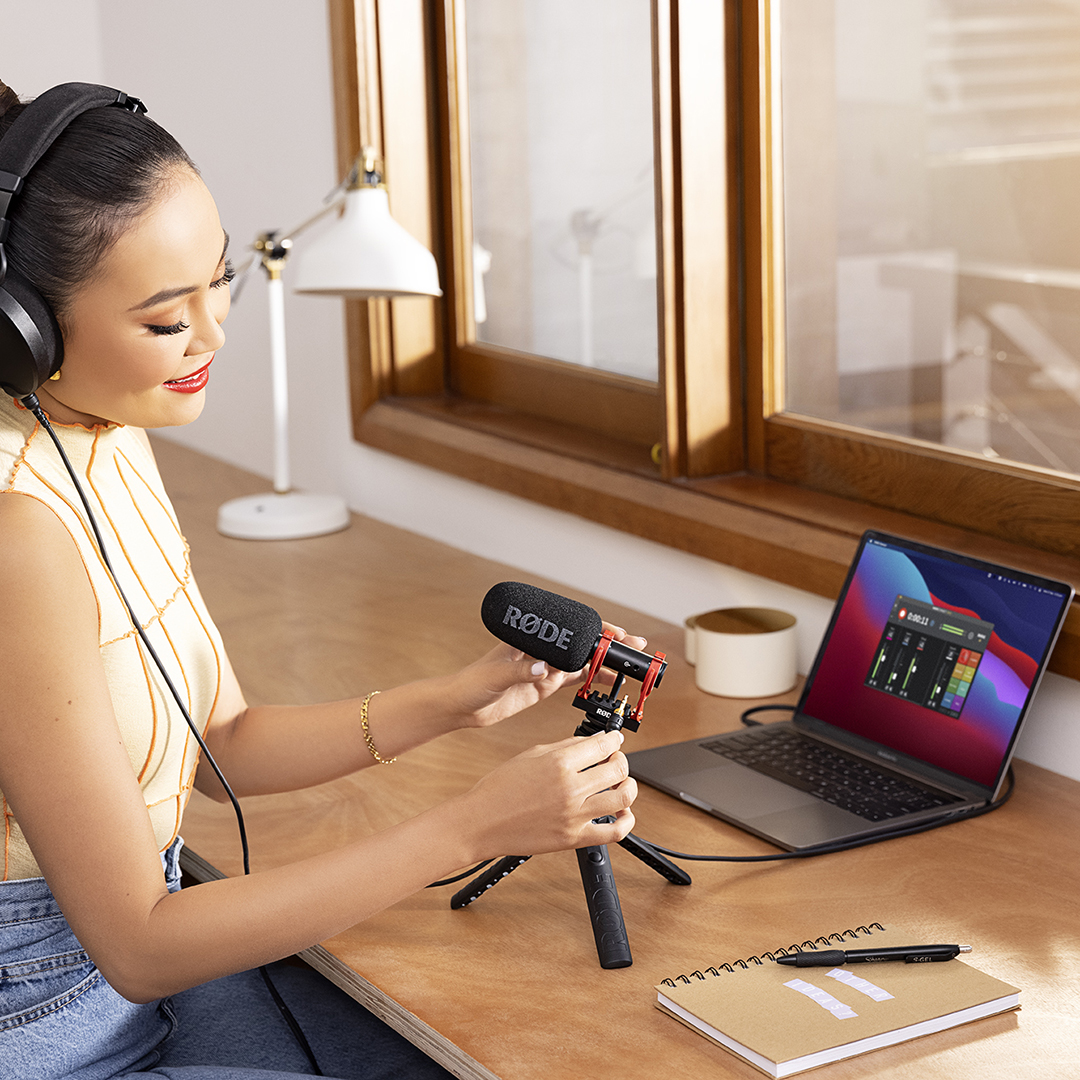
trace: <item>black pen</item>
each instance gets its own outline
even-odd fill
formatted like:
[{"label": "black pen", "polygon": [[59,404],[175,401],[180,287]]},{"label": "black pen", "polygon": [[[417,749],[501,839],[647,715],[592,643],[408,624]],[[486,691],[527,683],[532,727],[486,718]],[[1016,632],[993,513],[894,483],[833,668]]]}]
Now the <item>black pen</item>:
[{"label": "black pen", "polygon": [[874,963],[887,961],[913,963],[939,962],[951,960],[959,954],[971,951],[971,945],[939,944],[930,945],[854,950],[809,950],[776,957],[776,963],[799,967],[824,966],[837,966],[849,963]]}]

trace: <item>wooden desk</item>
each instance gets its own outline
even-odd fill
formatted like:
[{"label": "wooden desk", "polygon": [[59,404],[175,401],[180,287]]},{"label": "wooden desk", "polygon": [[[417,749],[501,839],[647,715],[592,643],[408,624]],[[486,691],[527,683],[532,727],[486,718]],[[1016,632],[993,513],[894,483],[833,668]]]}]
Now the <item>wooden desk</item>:
[{"label": "wooden desk", "polygon": [[[771,864],[685,864],[695,879],[691,888],[673,887],[619,848],[611,853],[634,958],[632,968],[605,972],[599,968],[574,854],[537,856],[467,910],[449,910],[450,888],[426,891],[306,953],[309,961],[460,1076],[531,1080],[560,1078],[755,1077],[761,1074],[656,1010],[654,985],[663,978],[870,921],[906,927],[914,940],[971,941],[974,965],[1021,988],[1022,1010],[827,1067],[829,1078],[1075,1078],[1080,1059],[1080,784],[1020,762],[1015,798],[995,814],[919,836],[828,857]],[[300,702],[339,697],[454,668],[481,653],[490,641],[478,618],[480,598],[492,583],[517,576],[512,569],[359,517],[345,533],[304,541],[267,543],[227,540],[213,531],[217,505],[226,498],[262,490],[262,481],[159,441],[158,456],[192,548],[196,574],[252,701]],[[298,794],[244,800],[254,871],[266,868],[389,825],[465,788],[499,761],[533,743],[566,737],[579,722],[568,693],[487,732],[461,732],[414,752],[390,769],[378,769]],[[627,737],[630,750],[734,728],[743,704],[709,697],[694,689],[691,670],[681,661],[681,630],[597,599],[580,597],[672,657],[663,685],[651,696],[641,732]],[[769,846],[648,788],[635,805],[638,835],[683,851],[733,854],[764,853]],[[182,829],[191,850],[226,873],[239,873],[239,850],[231,810],[195,795]]]}]

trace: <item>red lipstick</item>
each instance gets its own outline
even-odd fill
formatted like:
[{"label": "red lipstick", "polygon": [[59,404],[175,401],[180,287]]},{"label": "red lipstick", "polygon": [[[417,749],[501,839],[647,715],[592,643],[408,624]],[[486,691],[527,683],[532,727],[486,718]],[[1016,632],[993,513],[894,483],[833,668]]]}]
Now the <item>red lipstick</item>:
[{"label": "red lipstick", "polygon": [[205,365],[187,376],[180,379],[167,381],[162,385],[171,390],[182,393],[195,393],[203,389],[207,384],[209,377],[209,368],[213,360],[213,355],[210,361]]}]

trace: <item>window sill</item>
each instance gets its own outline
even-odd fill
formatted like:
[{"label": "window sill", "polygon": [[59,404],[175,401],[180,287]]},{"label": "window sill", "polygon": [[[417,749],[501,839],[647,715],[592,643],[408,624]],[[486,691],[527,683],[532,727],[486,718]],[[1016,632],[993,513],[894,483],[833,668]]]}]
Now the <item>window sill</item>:
[{"label": "window sill", "polygon": [[[378,401],[357,419],[354,435],[360,442],[415,462],[696,555],[832,599],[838,594],[861,533],[871,527],[1080,585],[1080,559],[1029,548],[919,517],[744,474],[689,481],[665,482],[640,447],[577,433],[539,431],[537,422],[453,400],[402,398]],[[1049,665],[1052,671],[1080,680],[1080,605],[1074,602]]]}]

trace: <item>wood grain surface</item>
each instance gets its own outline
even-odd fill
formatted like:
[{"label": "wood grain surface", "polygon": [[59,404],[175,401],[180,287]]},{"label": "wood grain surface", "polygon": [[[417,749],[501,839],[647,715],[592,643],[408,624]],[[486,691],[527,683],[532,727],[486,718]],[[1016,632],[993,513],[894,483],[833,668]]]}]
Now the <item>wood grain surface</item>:
[{"label": "wood grain surface", "polygon": [[[759,1073],[654,1008],[659,980],[872,921],[905,928],[913,941],[969,941],[973,965],[1021,988],[1022,1010],[826,1067],[821,1074],[838,1080],[867,1077],[938,1079],[1076,1077],[1080,1061],[1080,783],[1020,762],[1015,797],[1002,809],[980,819],[846,853],[770,864],[684,863],[695,881],[688,889],[672,886],[619,848],[611,855],[635,964],[605,972],[599,966],[573,853],[537,856],[467,909],[450,911],[452,887],[427,890],[306,953],[308,959],[460,1076],[529,1080],[560,1078],[757,1077]],[[356,515],[347,532],[303,541],[253,542],[221,538],[213,528],[218,504],[229,497],[263,490],[266,482],[161,440],[154,440],[160,464],[193,551],[194,570],[251,701],[301,702],[342,697],[449,670],[476,657],[491,642],[479,619],[480,600],[490,585],[521,573]],[[579,717],[567,693],[486,732],[459,732],[409,754],[392,768],[376,769],[301,793],[243,800],[255,873],[390,825],[464,789],[501,760],[534,743],[571,734]],[[573,594],[669,654],[670,666],[627,750],[734,729],[746,703],[699,693],[682,658],[681,629],[590,596]],[[645,787],[636,803],[637,835],[682,851],[737,855],[768,853],[769,845]],[[182,829],[194,873],[240,872],[239,846],[231,810],[195,794]]]}]

